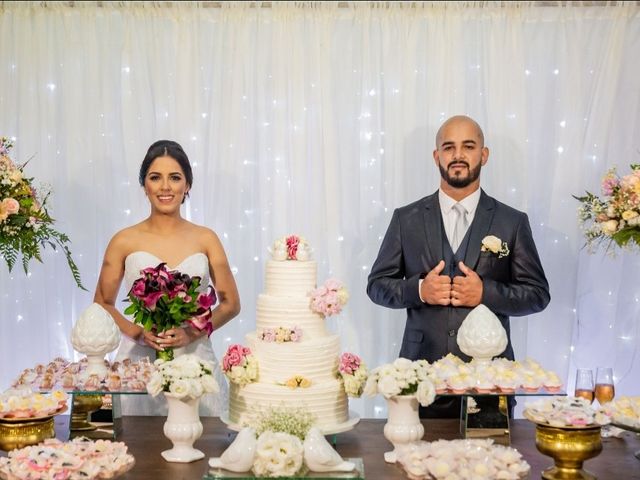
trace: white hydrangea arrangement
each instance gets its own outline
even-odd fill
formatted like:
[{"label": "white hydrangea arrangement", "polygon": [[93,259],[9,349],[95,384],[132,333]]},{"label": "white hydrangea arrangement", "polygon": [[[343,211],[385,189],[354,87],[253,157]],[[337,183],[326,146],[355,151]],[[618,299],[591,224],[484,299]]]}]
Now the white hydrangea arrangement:
[{"label": "white hydrangea arrangement", "polygon": [[304,449],[301,440],[296,436],[283,432],[266,431],[258,437],[253,466],[253,471],[257,476],[266,477],[292,477],[302,468]]},{"label": "white hydrangea arrangement", "polygon": [[282,405],[281,407],[271,406],[265,409],[257,409],[253,414],[253,420],[250,422],[258,437],[253,466],[253,471],[257,476],[276,477],[292,476],[299,472],[303,466],[304,453],[303,442],[308,432],[316,421],[316,417],[304,407],[293,408]]},{"label": "white hydrangea arrangement", "polygon": [[156,396],[161,392],[167,392],[179,399],[195,399],[206,393],[215,393],[219,391],[219,387],[212,373],[214,368],[212,363],[191,354],[186,354],[177,357],[173,360],[167,361],[161,359],[155,360],[156,371],[152,374],[147,386],[147,390],[152,396]]},{"label": "white hydrangea arrangement", "polygon": [[411,361],[405,358],[399,358],[390,364],[385,364],[374,369],[370,374],[364,389],[364,395],[373,396],[379,393],[383,395],[386,399],[400,395],[415,395],[419,403],[423,406],[427,406],[434,402],[435,396],[435,387],[429,375],[430,370],[428,361],[424,360]]}]

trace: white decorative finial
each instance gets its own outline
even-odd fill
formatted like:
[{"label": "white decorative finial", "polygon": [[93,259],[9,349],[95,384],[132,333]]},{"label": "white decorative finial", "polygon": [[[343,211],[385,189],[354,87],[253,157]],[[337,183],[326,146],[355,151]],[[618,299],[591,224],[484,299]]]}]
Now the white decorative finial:
[{"label": "white decorative finial", "polygon": [[101,305],[93,302],[80,316],[73,328],[71,336],[71,341],[73,346],[78,352],[83,353],[88,357],[87,375],[97,374],[102,379],[107,373],[107,369],[104,363],[104,356],[115,349],[119,345],[121,337],[120,331],[112,317]]},{"label": "white decorative finial", "polygon": [[457,338],[457,342],[462,352],[474,358],[476,361],[485,363],[489,361],[494,357],[503,353],[506,348],[508,343],[506,331],[497,316],[488,308],[484,305],[480,304],[471,311],[464,320],[458,331]]}]

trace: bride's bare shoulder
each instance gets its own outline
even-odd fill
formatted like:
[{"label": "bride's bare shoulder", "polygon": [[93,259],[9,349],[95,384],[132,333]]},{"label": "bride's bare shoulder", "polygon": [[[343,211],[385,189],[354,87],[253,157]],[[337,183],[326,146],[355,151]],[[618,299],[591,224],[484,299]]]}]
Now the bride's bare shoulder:
[{"label": "bride's bare shoulder", "polygon": [[128,253],[135,244],[137,244],[144,229],[143,222],[135,225],[127,227],[115,233],[109,243],[108,249],[111,249]]}]

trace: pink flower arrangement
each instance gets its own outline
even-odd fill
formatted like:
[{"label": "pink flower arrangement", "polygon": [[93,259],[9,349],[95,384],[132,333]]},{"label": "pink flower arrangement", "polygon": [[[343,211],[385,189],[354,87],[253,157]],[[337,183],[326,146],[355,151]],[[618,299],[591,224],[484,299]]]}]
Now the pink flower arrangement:
[{"label": "pink flower arrangement", "polygon": [[288,342],[300,342],[302,339],[302,332],[300,328],[296,326],[292,328],[279,327],[275,328],[264,328],[258,338],[266,342],[275,342],[279,343]]},{"label": "pink flower arrangement", "polygon": [[53,228],[55,221],[48,212],[47,205],[49,194],[44,188],[40,188],[38,193],[33,186],[34,179],[24,176],[26,164],[20,165],[15,164],[9,157],[9,153],[14,143],[6,137],[0,137],[0,258],[5,261],[10,272],[20,259],[25,273],[28,273],[29,262],[33,259],[42,261],[41,251],[48,246],[61,249],[65,255],[73,277],[78,287],[85,289],[82,285],[79,270],[72,258],[69,246],[70,240],[67,235]]},{"label": "pink flower arrangement", "polygon": [[601,188],[603,199],[587,191],[585,196],[579,197],[573,196],[582,203],[579,210],[579,220],[584,232],[588,246],[604,241],[612,242],[621,247],[635,243],[635,246],[640,247],[640,165],[631,165],[631,173],[621,177],[617,173],[615,167],[611,169],[606,173],[601,182]]},{"label": "pink flower arrangement", "polygon": [[301,261],[306,261],[310,259],[311,249],[305,238],[298,235],[289,235],[276,240],[270,250],[273,259],[277,261],[284,261],[288,260]]},{"label": "pink flower arrangement", "polygon": [[346,394],[351,397],[360,397],[363,392],[368,376],[368,372],[366,366],[359,356],[351,353],[343,353],[340,358],[338,370],[339,374],[342,378]]},{"label": "pink flower arrangement", "polygon": [[311,309],[316,312],[321,314],[325,317],[340,313],[344,305],[347,303],[349,296],[347,289],[339,280],[331,278],[327,280],[323,286],[317,288],[310,292],[311,302]]},{"label": "pink flower arrangement", "polygon": [[[141,277],[134,282],[128,294],[126,301],[132,302],[130,306],[125,309],[125,314],[134,315],[134,322],[143,326],[145,330],[150,331],[162,332],[172,328],[179,327],[186,323],[201,331],[206,331],[210,336],[214,328],[211,322],[212,313],[211,308],[216,302],[216,293],[210,284],[204,292],[197,291],[201,284],[201,278],[197,276],[191,277],[176,270],[172,271],[168,270],[164,262],[155,267],[149,267],[141,270]],[[159,356],[170,361],[173,357],[173,349],[165,348],[164,355]]]},{"label": "pink flower arrangement", "polygon": [[258,366],[257,361],[252,354],[250,349],[239,344],[233,344],[228,349],[222,360],[223,372],[231,382],[235,383],[242,386],[257,380],[258,378]]}]

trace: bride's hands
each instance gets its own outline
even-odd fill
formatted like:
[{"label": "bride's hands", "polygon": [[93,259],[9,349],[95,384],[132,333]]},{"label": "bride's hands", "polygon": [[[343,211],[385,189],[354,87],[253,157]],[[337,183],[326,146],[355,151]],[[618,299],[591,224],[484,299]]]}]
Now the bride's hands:
[{"label": "bride's hands", "polygon": [[197,330],[190,326],[173,328],[157,334],[157,342],[156,344],[158,348],[154,347],[159,350],[161,350],[166,347],[176,348],[183,347],[191,343],[203,335],[203,332]]}]

